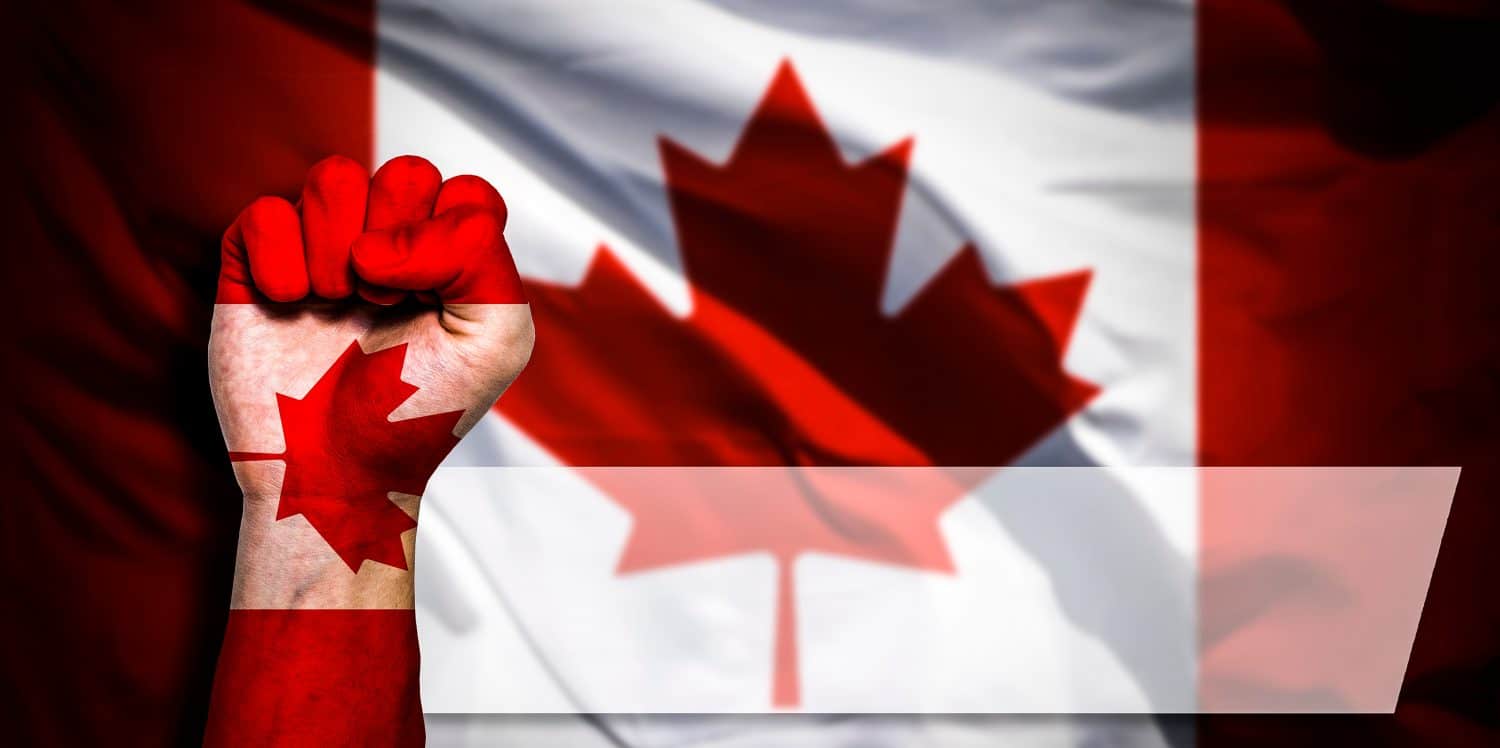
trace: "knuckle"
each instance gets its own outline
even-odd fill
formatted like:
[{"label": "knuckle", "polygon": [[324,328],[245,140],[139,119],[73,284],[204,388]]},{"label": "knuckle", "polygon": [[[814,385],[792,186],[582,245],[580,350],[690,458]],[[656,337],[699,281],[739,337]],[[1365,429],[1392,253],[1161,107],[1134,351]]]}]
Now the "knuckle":
[{"label": "knuckle", "polygon": [[505,224],[508,212],[504,199],[493,185],[481,177],[474,175],[461,175],[452,178],[444,186],[445,201],[462,205],[480,206],[495,214],[501,227]]},{"label": "knuckle", "polygon": [[244,220],[251,228],[260,229],[286,222],[289,217],[295,220],[295,210],[285,199],[274,196],[261,196],[254,200],[246,209],[244,213]]},{"label": "knuckle", "polygon": [[321,194],[329,189],[346,188],[360,184],[368,180],[364,167],[352,159],[342,155],[332,155],[321,160],[309,169],[306,184],[307,190],[315,194]]},{"label": "knuckle", "polygon": [[405,155],[392,158],[380,168],[378,173],[385,178],[400,182],[418,183],[431,182],[439,178],[439,174],[437,168],[425,158],[413,155]]},{"label": "knuckle", "polygon": [[333,154],[322,159],[311,167],[310,173],[323,175],[345,173],[362,169],[358,162],[346,156],[339,154]]},{"label": "knuckle", "polygon": [[252,215],[263,217],[277,213],[284,207],[290,207],[285,199],[276,196],[264,195],[255,199],[250,205],[248,209]]}]

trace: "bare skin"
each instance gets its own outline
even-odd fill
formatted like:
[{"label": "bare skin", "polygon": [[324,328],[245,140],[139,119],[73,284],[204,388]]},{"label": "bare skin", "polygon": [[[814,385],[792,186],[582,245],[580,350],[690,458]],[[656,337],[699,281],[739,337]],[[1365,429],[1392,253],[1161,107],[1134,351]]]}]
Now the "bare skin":
[{"label": "bare skin", "polygon": [[[474,304],[425,310],[386,310],[374,305],[310,308],[284,313],[256,305],[218,305],[210,341],[210,383],[226,443],[232,451],[278,453],[285,449],[275,395],[303,396],[354,339],[369,353],[404,342],[408,345],[402,379],[421,389],[391,415],[393,421],[462,409],[467,412],[455,432],[459,437],[470,429],[519,373],[530,354],[534,334],[528,306]],[[409,608],[413,604],[412,571],[415,530],[406,532],[407,570],[367,561],[353,574],[302,516],[275,520],[285,463],[275,460],[234,462],[235,472],[245,498],[231,607],[237,608]],[[394,493],[391,498],[416,519],[419,497]]]}]

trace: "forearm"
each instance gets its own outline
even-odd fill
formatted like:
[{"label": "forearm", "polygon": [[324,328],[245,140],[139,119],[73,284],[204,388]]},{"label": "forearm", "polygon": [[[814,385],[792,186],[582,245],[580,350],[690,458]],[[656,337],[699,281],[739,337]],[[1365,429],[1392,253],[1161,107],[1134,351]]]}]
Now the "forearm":
[{"label": "forearm", "polygon": [[354,573],[300,515],[276,520],[276,502],[251,500],[245,503],[230,613],[216,675],[206,742],[210,745],[421,745],[424,739],[419,687],[419,661],[410,560],[415,531],[403,535],[408,561],[406,570],[367,561]]}]

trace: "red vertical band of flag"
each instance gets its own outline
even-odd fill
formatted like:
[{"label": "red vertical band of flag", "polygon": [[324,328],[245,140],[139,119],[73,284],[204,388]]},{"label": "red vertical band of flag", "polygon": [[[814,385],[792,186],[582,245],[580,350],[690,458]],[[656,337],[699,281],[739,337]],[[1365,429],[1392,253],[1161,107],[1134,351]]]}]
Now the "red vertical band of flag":
[{"label": "red vertical band of flag", "polygon": [[[1494,25],[1464,17],[1456,2],[1443,15],[1422,10],[1441,3],[1204,0],[1198,7],[1200,461],[1206,465],[1458,465],[1463,469],[1395,716],[1319,717],[1219,716],[1198,719],[1200,745],[1482,744],[1497,692],[1493,666],[1500,654],[1500,597],[1493,595],[1494,539],[1500,532],[1500,438],[1499,331],[1500,223],[1494,219],[1500,191],[1493,174],[1500,159],[1500,117],[1487,79],[1483,38],[1496,38]],[[1236,528],[1214,497],[1205,497],[1199,546],[1233,545]]]},{"label": "red vertical band of flag", "polygon": [[7,31],[17,36],[16,105],[6,111],[16,136],[3,138],[18,191],[4,202],[7,249],[0,284],[16,317],[3,367],[8,401],[5,520],[0,522],[0,562],[9,592],[1,665],[12,691],[3,710],[9,741],[18,745],[198,745],[202,739],[211,685],[228,611],[240,502],[208,392],[204,363],[222,233],[242,208],[261,193],[295,195],[312,163],[333,152],[367,159],[373,148],[373,3],[147,1],[116,5],[61,0],[7,9]]}]

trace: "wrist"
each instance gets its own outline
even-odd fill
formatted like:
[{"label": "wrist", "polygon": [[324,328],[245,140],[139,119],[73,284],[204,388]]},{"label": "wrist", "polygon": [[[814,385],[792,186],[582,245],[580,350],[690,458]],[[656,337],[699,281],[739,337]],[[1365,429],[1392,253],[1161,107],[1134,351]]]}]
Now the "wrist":
[{"label": "wrist", "polygon": [[[411,609],[414,604],[414,575],[415,527],[401,534],[404,568],[366,559],[353,567],[333,549],[328,540],[300,514],[278,518],[280,502],[276,492],[247,492],[243,507],[231,605],[234,609]],[[414,516],[416,512],[416,497],[408,497],[401,508]]]}]

